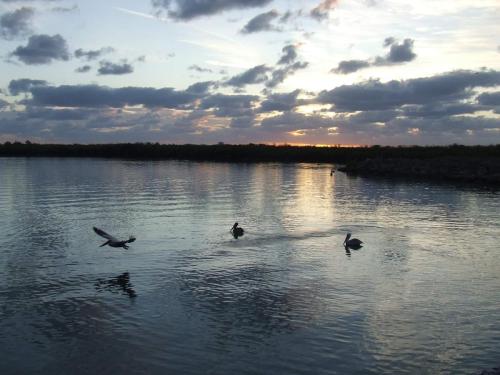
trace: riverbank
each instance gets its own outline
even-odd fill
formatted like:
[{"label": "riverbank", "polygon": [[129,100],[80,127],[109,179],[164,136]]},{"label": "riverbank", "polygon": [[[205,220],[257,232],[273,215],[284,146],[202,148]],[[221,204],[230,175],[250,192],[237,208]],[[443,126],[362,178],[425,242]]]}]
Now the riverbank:
[{"label": "riverbank", "polygon": [[491,184],[500,185],[500,158],[486,157],[481,158],[475,157],[441,157],[443,158],[419,159],[414,159],[392,158],[386,159],[378,158],[353,161],[338,169],[352,175],[392,177],[436,180],[443,181],[451,181],[484,184],[490,185]]},{"label": "riverbank", "polygon": [[213,145],[179,145],[152,143],[95,144],[36,144],[28,141],[24,143],[17,142],[0,144],[0,157],[89,157],[152,160],[166,160],[171,159],[201,161],[236,162],[254,163],[259,162],[327,163],[343,165],[342,170],[349,174],[358,175],[424,179],[456,181],[485,184],[500,184],[500,145],[482,146],[465,146],[461,145],[439,146],[410,146],[388,147],[377,146],[365,147],[326,147],[254,144],[240,145],[217,144]]}]

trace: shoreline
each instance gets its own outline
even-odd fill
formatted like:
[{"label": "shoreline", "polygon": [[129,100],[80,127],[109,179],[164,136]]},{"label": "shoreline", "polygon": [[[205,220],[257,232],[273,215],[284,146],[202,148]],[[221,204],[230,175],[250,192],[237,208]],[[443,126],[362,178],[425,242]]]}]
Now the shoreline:
[{"label": "shoreline", "polygon": [[252,144],[242,145],[219,144],[213,145],[180,145],[152,143],[88,144],[36,144],[28,141],[24,143],[17,142],[0,144],[0,157],[69,157],[102,158],[134,160],[174,160],[253,163],[272,162],[295,163],[324,163],[340,165],[339,170],[350,175],[427,181],[444,181],[452,183],[470,183],[480,185],[500,185],[500,145],[482,146],[465,146],[461,145],[439,146],[412,146],[384,147],[380,146],[362,147],[326,147]]}]

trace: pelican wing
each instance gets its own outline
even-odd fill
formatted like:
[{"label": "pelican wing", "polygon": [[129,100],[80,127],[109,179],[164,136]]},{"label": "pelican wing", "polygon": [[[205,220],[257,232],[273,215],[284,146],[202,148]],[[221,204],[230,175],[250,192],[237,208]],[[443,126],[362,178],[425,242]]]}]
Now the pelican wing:
[{"label": "pelican wing", "polygon": [[98,228],[94,227],[93,228],[94,232],[100,236],[105,238],[111,241],[119,241],[116,238],[102,230]]}]

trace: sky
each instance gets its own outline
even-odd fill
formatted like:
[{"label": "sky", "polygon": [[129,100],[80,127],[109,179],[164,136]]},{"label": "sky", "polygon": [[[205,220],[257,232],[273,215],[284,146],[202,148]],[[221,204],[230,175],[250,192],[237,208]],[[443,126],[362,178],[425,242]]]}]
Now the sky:
[{"label": "sky", "polygon": [[143,142],[210,144],[221,142],[236,144],[254,143],[308,145],[399,145],[500,144],[500,0],[490,0],[105,0],[0,0],[0,142],[28,140],[43,143],[98,143]]}]

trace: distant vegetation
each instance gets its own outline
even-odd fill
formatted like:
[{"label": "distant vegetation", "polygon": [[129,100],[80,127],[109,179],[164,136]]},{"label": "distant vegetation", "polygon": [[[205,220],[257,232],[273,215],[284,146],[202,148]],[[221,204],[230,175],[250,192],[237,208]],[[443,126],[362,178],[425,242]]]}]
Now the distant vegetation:
[{"label": "distant vegetation", "polygon": [[410,146],[390,147],[382,146],[360,147],[350,147],[278,146],[258,144],[238,145],[219,144],[215,145],[164,145],[156,143],[98,144],[89,145],[77,144],[68,145],[62,144],[36,144],[28,141],[24,143],[17,142],[0,144],[0,156],[41,157],[91,157],[154,160],[171,159],[201,161],[240,162],[310,162],[343,164],[342,170],[350,174],[371,175],[389,177],[402,177],[477,182],[489,184],[500,184],[500,145],[482,146],[465,146],[461,145],[439,146]]},{"label": "distant vegetation", "polygon": [[360,147],[334,147],[292,146],[286,145],[278,146],[258,144],[238,145],[221,144],[213,145],[167,145],[155,143],[90,144],[92,145],[76,144],[37,144],[28,141],[24,143],[18,142],[0,144],[0,156],[53,157],[91,157],[137,159],[167,159],[221,161],[236,162],[308,162],[345,163],[373,158],[382,159],[392,159],[396,158],[411,159],[432,159],[445,157],[488,158],[500,158],[500,145],[484,146],[464,146],[460,145],[442,146],[410,146],[390,147],[382,146]]}]

